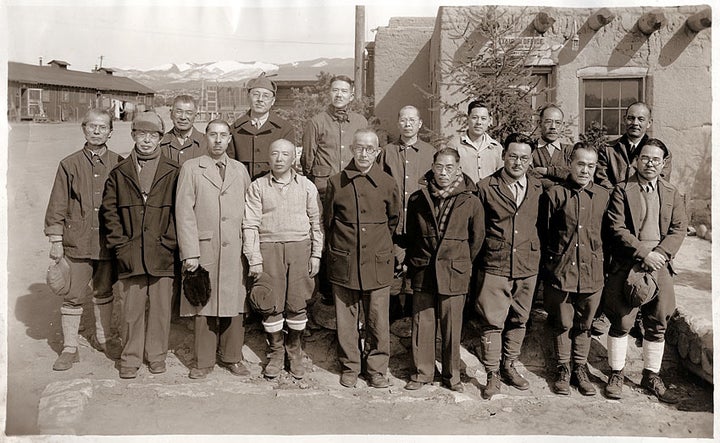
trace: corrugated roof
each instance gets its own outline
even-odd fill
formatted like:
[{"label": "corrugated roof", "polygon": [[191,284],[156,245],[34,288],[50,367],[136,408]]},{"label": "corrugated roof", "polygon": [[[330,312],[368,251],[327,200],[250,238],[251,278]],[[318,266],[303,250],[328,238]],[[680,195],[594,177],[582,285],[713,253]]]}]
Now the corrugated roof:
[{"label": "corrugated roof", "polygon": [[154,95],[155,91],[140,83],[129,78],[101,73],[94,73],[60,69],[49,66],[40,66],[15,62],[8,62],[8,80],[30,84],[43,84],[93,89],[103,91],[136,92]]}]

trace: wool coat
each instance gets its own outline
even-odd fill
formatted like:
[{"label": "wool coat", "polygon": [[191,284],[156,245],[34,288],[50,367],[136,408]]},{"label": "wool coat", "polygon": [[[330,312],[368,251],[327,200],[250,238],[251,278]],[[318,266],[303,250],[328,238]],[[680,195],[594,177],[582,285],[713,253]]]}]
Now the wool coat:
[{"label": "wool coat", "polygon": [[245,204],[245,193],[250,184],[250,177],[243,163],[228,158],[225,170],[225,181],[222,180],[216,162],[207,155],[186,161],[182,167],[178,181],[176,213],[180,259],[199,258],[200,265],[210,273],[211,296],[205,307],[193,307],[185,297],[181,297],[181,316],[203,315],[207,316],[230,317],[246,312],[246,265],[242,256],[242,226]]},{"label": "wool coat", "polygon": [[525,196],[519,208],[511,191],[501,176],[503,168],[478,183],[478,195],[484,208],[486,233],[484,244],[479,255],[479,264],[486,273],[516,279],[538,275],[541,249],[538,232],[539,198],[542,192],[541,182],[530,175],[527,175],[527,187]]},{"label": "wool coat", "polygon": [[394,264],[394,251],[392,235],[399,221],[401,202],[399,192],[393,178],[383,171],[381,166],[375,162],[367,174],[361,174],[353,159],[346,169],[329,178],[323,216],[326,227],[328,274],[330,282],[349,289],[367,291],[389,286],[392,280]]},{"label": "wool coat", "polygon": [[230,158],[241,162],[246,167],[248,172],[253,179],[266,173],[270,170],[269,161],[269,147],[275,140],[285,139],[294,144],[295,140],[294,128],[290,123],[271,112],[263,125],[259,128],[254,127],[251,122],[249,110],[232,124],[232,139],[227,150],[227,154]]},{"label": "wool coat", "polygon": [[[473,261],[479,252],[483,242],[485,233],[483,208],[478,198],[473,194],[477,189],[471,178],[464,174],[464,181],[455,192],[457,196],[448,218],[444,235],[440,235],[434,202],[426,185],[411,195],[408,205],[407,226],[407,234],[410,241],[408,245],[405,261],[408,267],[408,274],[411,278],[413,290],[449,296],[467,294],[471,280]],[[432,170],[425,175],[424,182],[432,179]]]},{"label": "wool coat", "polygon": [[652,249],[642,243],[638,237],[642,221],[641,217],[642,199],[641,189],[637,174],[633,174],[629,180],[616,186],[611,195],[605,222],[608,230],[607,237],[607,249],[611,255],[611,263],[609,272],[615,272],[619,269],[629,269],[638,261],[642,260],[653,250],[663,253],[669,261],[670,269],[673,273],[672,259],[676,254],[685,238],[688,221],[682,196],[675,187],[660,177],[657,180],[657,191],[659,195],[660,207],[659,223],[661,240],[657,247]]},{"label": "wool coat", "polygon": [[154,277],[173,277],[174,268],[177,246],[174,211],[176,186],[179,167],[177,163],[161,155],[159,159],[152,185],[145,201],[142,194],[134,155],[119,162],[110,173],[106,183],[100,214],[105,228],[108,248],[114,249],[117,262],[119,279],[142,275],[150,275]]}]

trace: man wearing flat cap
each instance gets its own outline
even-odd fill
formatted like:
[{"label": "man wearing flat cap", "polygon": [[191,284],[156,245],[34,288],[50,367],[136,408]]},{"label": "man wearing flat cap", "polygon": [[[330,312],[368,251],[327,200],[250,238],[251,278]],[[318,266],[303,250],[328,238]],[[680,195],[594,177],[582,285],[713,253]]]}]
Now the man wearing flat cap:
[{"label": "man wearing flat cap", "polygon": [[[122,159],[118,154],[109,150],[106,144],[111,135],[113,127],[111,114],[98,109],[90,109],[83,118],[82,127],[86,142],[82,148],[61,161],[57,171],[46,213],[44,231],[51,244],[49,257],[58,263],[64,256],[69,266],[70,288],[64,296],[60,311],[64,344],[62,352],[54,364],[52,369],[60,371],[70,369],[79,359],[77,339],[84,303],[89,294],[92,298],[96,324],[97,347],[106,352],[106,340],[109,335],[112,316],[113,296],[112,287],[114,280],[111,257],[102,239],[98,214],[105,182],[111,169]],[[92,282],[92,291],[88,294],[88,282]]]},{"label": "man wearing flat cap", "polygon": [[295,141],[294,129],[290,123],[270,111],[275,102],[277,87],[275,83],[266,77],[264,73],[248,82],[248,96],[250,100],[250,109],[233,123],[231,129],[232,138],[227,150],[227,156],[244,164],[253,179],[265,174],[270,170],[269,163],[269,147],[272,142],[281,139]]},{"label": "man wearing flat cap", "polygon": [[131,135],[135,143],[133,151],[111,171],[106,184],[101,209],[108,247],[114,251],[117,262],[118,277],[121,282],[124,295],[122,331],[124,345],[120,360],[120,378],[135,378],[144,358],[147,360],[150,373],[157,374],[165,372],[170,328],[172,287],[177,246],[174,214],[175,192],[179,167],[176,162],[161,155],[159,145],[164,132],[163,120],[154,112],[149,111],[138,114],[133,120]]}]

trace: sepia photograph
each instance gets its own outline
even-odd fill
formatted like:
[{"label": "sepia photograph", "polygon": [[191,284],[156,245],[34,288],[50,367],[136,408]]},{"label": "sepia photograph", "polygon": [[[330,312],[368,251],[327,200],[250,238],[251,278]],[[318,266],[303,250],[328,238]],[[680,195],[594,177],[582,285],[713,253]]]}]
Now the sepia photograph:
[{"label": "sepia photograph", "polygon": [[713,5],[700,2],[570,0],[549,2],[277,0],[255,1],[0,0],[0,24],[7,43],[0,72],[5,119],[0,119],[3,201],[0,292],[4,347],[0,345],[3,441],[487,442],[710,441],[715,439],[713,248],[713,54]]}]

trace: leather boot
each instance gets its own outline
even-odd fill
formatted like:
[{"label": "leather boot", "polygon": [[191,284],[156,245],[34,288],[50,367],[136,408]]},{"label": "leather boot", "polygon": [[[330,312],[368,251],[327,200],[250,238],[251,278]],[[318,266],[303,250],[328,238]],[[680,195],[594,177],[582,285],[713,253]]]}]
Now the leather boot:
[{"label": "leather boot", "polygon": [[288,328],[288,335],[285,347],[288,357],[290,365],[290,372],[293,377],[297,379],[302,379],[305,374],[305,368],[303,364],[303,359],[302,338],[305,330],[297,330]]},{"label": "leather boot", "polygon": [[284,365],[285,350],[284,343],[284,333],[282,330],[270,333],[266,333],[269,349],[267,354],[268,362],[264,370],[264,377],[272,379],[280,375]]},{"label": "leather boot", "polygon": [[520,390],[527,390],[529,387],[529,383],[516,369],[514,364],[514,360],[503,360],[500,370],[501,377],[503,381],[507,384],[512,386]]},{"label": "leather boot", "polygon": [[[81,315],[69,314],[62,314],[61,323],[63,333],[64,345],[63,351],[54,363],[53,370],[58,371],[62,371],[70,369],[73,365],[75,363],[79,362],[78,339],[78,333],[81,319]],[[82,310],[79,311],[81,314]]]}]

